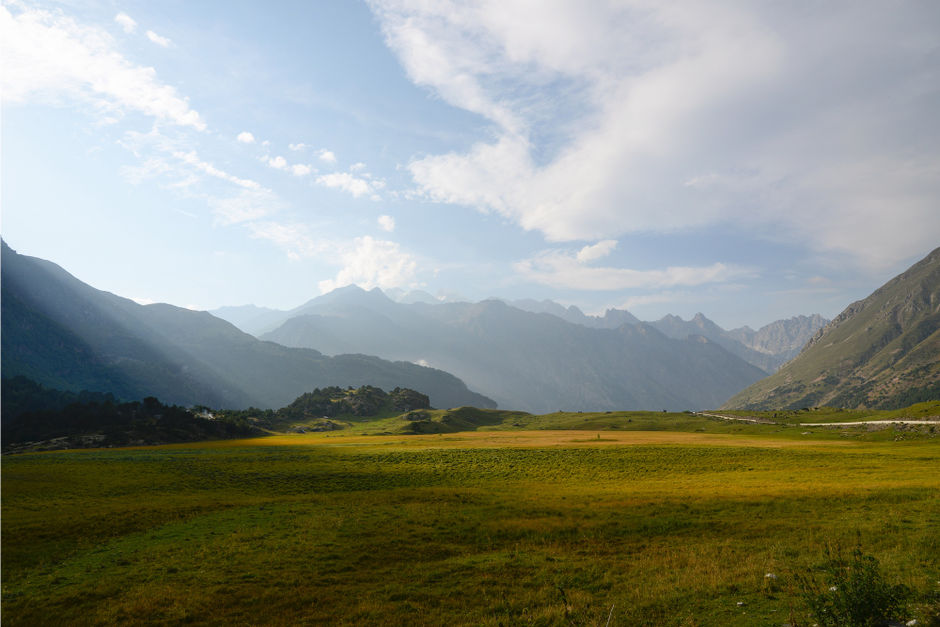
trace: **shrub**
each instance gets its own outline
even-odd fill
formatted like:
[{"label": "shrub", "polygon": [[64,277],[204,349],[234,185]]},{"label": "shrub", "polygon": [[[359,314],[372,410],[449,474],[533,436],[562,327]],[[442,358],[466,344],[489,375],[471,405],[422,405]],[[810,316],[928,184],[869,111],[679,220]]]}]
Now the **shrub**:
[{"label": "shrub", "polygon": [[838,547],[834,550],[827,546],[821,579],[813,574],[797,574],[796,579],[800,589],[800,595],[815,622],[821,627],[849,626],[854,627],[872,627],[885,625],[898,618],[905,609],[912,592],[906,585],[891,585],[883,579],[877,558],[863,554],[860,547],[855,548],[850,559],[845,559]]}]

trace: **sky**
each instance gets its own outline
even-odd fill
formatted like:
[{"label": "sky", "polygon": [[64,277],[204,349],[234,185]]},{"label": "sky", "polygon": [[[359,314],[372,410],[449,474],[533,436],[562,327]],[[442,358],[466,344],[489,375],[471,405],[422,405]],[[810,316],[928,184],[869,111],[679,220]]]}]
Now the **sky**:
[{"label": "sky", "polygon": [[917,1],[711,2],[500,0],[249,1],[193,2],[188,0],[32,2],[13,0],[0,3],[0,234],[18,252],[54,261],[88,284],[144,303],[166,302],[199,310],[250,303],[284,310],[350,283],[395,292],[421,289],[443,299],[549,299],[593,313],[621,307],[646,320],[702,312],[726,329],[815,312],[830,318],[940,246],[940,2]]}]

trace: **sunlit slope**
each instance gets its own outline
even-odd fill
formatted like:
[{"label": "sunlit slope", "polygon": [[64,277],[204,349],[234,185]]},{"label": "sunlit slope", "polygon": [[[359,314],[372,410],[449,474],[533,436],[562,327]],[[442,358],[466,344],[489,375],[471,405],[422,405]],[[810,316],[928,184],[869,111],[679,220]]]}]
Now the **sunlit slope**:
[{"label": "sunlit slope", "polygon": [[867,298],[852,304],[818,334],[797,357],[775,374],[749,387],[726,403],[726,408],[783,408],[826,405],[856,407],[893,408],[940,397],[940,256],[940,247],[908,270],[890,281]]}]

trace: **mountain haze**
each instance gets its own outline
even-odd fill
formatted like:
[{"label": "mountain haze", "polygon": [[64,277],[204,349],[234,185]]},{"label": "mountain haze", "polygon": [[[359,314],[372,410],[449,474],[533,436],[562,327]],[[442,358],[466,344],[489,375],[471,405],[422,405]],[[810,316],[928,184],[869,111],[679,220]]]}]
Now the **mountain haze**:
[{"label": "mountain haze", "polygon": [[814,333],[823,327],[828,321],[817,313],[810,317],[799,316],[785,320],[778,320],[755,331],[747,327],[726,331],[710,320],[701,313],[697,313],[691,320],[686,321],[677,316],[668,315],[650,324],[668,336],[679,339],[694,335],[702,335],[719,344],[737,356],[769,373],[773,373],[798,353],[812,337]]},{"label": "mountain haze", "polygon": [[818,314],[808,316],[800,315],[787,319],[775,321],[762,327],[756,331],[746,326],[725,332],[728,336],[737,340],[747,347],[759,353],[773,357],[777,364],[770,372],[776,371],[780,366],[798,355],[812,337],[830,321]]},{"label": "mountain haze", "polygon": [[[726,331],[700,313],[688,321],[672,315],[647,323],[671,338],[684,340],[691,336],[701,335],[719,344],[727,350],[767,373],[775,372],[782,364],[794,357],[819,328],[829,321],[817,314],[775,321],[756,331],[748,327]],[[320,311],[325,303],[326,294],[291,310],[282,311],[247,305],[239,307],[223,307],[209,312],[234,324],[244,331],[258,337],[273,331],[290,319],[315,310]],[[548,314],[570,323],[595,329],[616,329],[625,324],[641,324],[640,320],[628,311],[614,308],[606,310],[603,316],[585,314],[576,306],[565,306],[550,300],[519,299],[502,301],[514,308],[533,313]],[[384,293],[389,300],[405,305],[423,304],[432,306],[462,304],[454,301],[445,302],[419,290],[406,293],[401,290],[390,290]]]},{"label": "mountain haze", "polygon": [[315,347],[325,353],[362,352],[393,359],[425,363],[454,373],[504,407],[538,413],[560,410],[677,409],[713,407],[766,374],[704,337],[670,339],[647,324],[622,324],[616,328],[593,328],[568,322],[552,314],[527,312],[496,299],[478,303],[406,304],[394,302],[377,289],[366,291],[351,285],[312,300],[279,328],[261,337],[289,346]]},{"label": "mountain haze", "polygon": [[315,350],[291,348],[259,340],[206,312],[197,312],[165,304],[143,305],[87,286],[54,263],[18,254],[2,243],[2,370],[4,378],[21,375],[45,386],[63,390],[112,392],[116,397],[133,400],[153,395],[170,404],[200,404],[215,407],[280,407],[316,387],[373,385],[387,389],[406,386],[429,395],[434,406],[449,407],[464,405],[493,406],[492,400],[468,390],[463,383],[448,373],[404,362],[394,363],[364,355],[342,355],[327,357]]},{"label": "mountain haze", "polygon": [[815,335],[799,355],[776,373],[734,396],[726,405],[730,408],[785,408],[826,405],[850,407],[893,408],[940,398],[940,247],[905,272],[891,280],[865,299],[853,303]]}]

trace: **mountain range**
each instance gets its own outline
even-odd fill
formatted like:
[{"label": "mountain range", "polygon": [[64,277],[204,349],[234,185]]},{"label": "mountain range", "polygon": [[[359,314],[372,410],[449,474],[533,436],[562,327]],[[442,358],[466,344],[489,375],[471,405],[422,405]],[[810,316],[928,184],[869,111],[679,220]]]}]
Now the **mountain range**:
[{"label": "mountain range", "polygon": [[771,376],[738,393],[725,405],[729,408],[761,409],[794,408],[825,405],[891,409],[940,398],[940,247],[908,270],[888,282],[865,299],[853,303],[815,335],[799,355]]},{"label": "mountain range", "polygon": [[311,349],[291,348],[257,339],[207,312],[198,312],[165,304],[144,305],[88,286],[51,262],[18,254],[3,243],[1,264],[2,308],[2,373],[5,378],[20,375],[45,386],[59,390],[111,392],[120,399],[135,400],[153,395],[165,402],[184,405],[200,404],[218,408],[281,407],[303,393],[322,387],[372,385],[386,389],[405,387],[422,391],[436,407],[496,406],[492,400],[468,389],[463,382],[446,372],[406,362],[393,362],[366,355],[338,355],[330,357]]},{"label": "mountain range", "polygon": [[715,407],[739,390],[767,374],[701,335],[675,339],[640,321],[616,323],[630,315],[626,312],[610,312],[604,317],[585,317],[590,324],[576,324],[551,313],[533,313],[499,300],[465,303],[393,302],[379,288],[368,291],[350,285],[314,299],[285,315],[286,321],[260,338],[287,346],[314,348],[330,355],[348,352],[373,354],[388,359],[426,364],[451,372],[504,407],[537,413],[560,410],[681,409]]},{"label": "mountain range", "polygon": [[[723,329],[702,314],[698,313],[688,322],[677,316],[670,315],[647,323],[669,337],[682,340],[692,336],[703,336],[719,344],[729,351],[767,373],[773,373],[784,363],[796,356],[810,338],[829,321],[818,314],[807,316],[802,315],[775,321],[755,331],[747,326],[729,330]],[[319,299],[314,299],[292,310],[279,310],[251,305],[222,307],[209,312],[230,322],[246,332],[259,337],[275,330],[292,318],[315,311],[322,303]],[[642,322],[628,311],[614,308],[606,310],[602,316],[588,315],[575,306],[565,306],[550,300],[518,299],[505,302],[512,307],[528,312],[548,314],[570,323],[596,329],[615,329],[625,324],[638,324]],[[458,303],[440,301],[427,292],[417,291],[397,293],[394,302],[406,305],[453,305]]]},{"label": "mountain range", "polygon": [[[16,254],[4,242],[2,264],[2,367],[4,378],[21,375],[53,389],[111,392],[123,400],[155,395],[166,402],[236,408],[251,406],[277,407],[316,387],[373,385],[386,388],[409,387],[429,395],[434,406],[500,406],[538,413],[560,410],[695,409],[718,406],[740,390],[763,378],[784,355],[824,321],[818,316],[779,321],[756,332],[746,328],[726,332],[700,313],[688,322],[672,315],[646,324],[624,310],[610,309],[599,317],[549,301],[522,300],[442,303],[424,292],[407,293],[396,303],[378,289],[366,291],[352,285],[320,296],[289,312],[244,305],[216,310],[213,315],[163,304],[143,305],[88,286],[50,262]],[[270,330],[257,338],[235,327]]]},{"label": "mountain range", "polygon": [[669,337],[682,338],[692,335],[702,335],[719,344],[729,351],[768,373],[774,373],[785,363],[797,355],[813,334],[829,322],[817,313],[811,316],[799,316],[773,322],[756,331],[746,326],[728,331],[723,329],[699,312],[689,321],[670,315],[649,323]]}]

